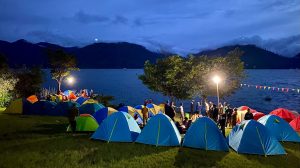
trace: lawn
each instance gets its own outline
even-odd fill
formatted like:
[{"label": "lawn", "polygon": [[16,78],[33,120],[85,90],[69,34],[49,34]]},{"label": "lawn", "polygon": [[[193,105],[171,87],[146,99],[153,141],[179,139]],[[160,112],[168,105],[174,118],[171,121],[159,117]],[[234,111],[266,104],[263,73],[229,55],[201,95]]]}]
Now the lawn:
[{"label": "lawn", "polygon": [[288,154],[283,156],[270,156],[266,157],[262,156],[237,154],[235,151],[225,152],[218,152],[176,147],[158,147],[140,144],[128,143],[107,143],[99,141],[94,141],[89,139],[90,135],[86,134],[82,134],[74,137],[65,133],[67,125],[67,119],[60,117],[20,116],[21,115],[6,115],[0,113],[0,167],[52,167],[68,167],[72,168],[81,167],[257,167],[300,167],[300,144],[290,143],[283,143]]}]

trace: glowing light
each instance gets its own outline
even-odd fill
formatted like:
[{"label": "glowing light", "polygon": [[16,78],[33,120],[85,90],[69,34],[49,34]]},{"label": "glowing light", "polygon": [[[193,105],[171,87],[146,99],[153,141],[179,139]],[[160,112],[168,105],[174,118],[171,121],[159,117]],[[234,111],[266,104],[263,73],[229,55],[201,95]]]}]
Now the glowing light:
[{"label": "glowing light", "polygon": [[218,84],[221,80],[222,79],[218,76],[215,76],[211,79],[215,82],[214,83]]},{"label": "glowing light", "polygon": [[70,76],[68,77],[67,78],[67,83],[71,85],[75,82],[75,78],[71,76]]},{"label": "glowing light", "polygon": [[95,38],[94,41],[97,42],[98,42],[98,38]]}]

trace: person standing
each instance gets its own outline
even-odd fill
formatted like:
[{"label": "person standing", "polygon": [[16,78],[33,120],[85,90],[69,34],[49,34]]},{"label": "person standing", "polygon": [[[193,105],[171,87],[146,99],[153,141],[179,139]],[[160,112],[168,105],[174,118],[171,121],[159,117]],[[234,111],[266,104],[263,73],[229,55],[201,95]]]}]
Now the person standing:
[{"label": "person standing", "polygon": [[71,130],[73,134],[73,136],[76,131],[76,118],[79,114],[79,109],[77,108],[75,103],[71,106],[73,107],[69,110],[68,117],[69,123],[71,127]]},{"label": "person standing", "polygon": [[144,103],[144,105],[142,109],[143,119],[143,125],[144,127],[147,123],[148,117],[148,108],[146,107],[147,105],[147,103]]},{"label": "person standing", "polygon": [[234,108],[233,112],[231,116],[231,120],[232,124],[231,122],[232,128],[236,126],[236,122],[237,112],[237,108]]},{"label": "person standing", "polygon": [[205,112],[206,114],[205,115],[209,117],[210,115],[209,114],[210,110],[210,106],[208,102],[207,103],[207,99],[205,99]]},{"label": "person standing", "polygon": [[246,113],[244,117],[244,120],[249,120],[254,119],[254,117],[252,113],[250,112],[250,108],[248,108]]},{"label": "person standing", "polygon": [[213,103],[212,114],[212,118],[217,124],[218,120],[218,117],[219,111],[216,105],[214,104]]},{"label": "person standing", "polygon": [[232,128],[232,118],[233,110],[228,104],[227,107],[225,111],[226,117],[226,126],[227,126]]},{"label": "person standing", "polygon": [[190,120],[191,118],[194,113],[194,100],[192,100],[190,104]]},{"label": "person standing", "polygon": [[179,110],[181,118],[182,123],[183,122],[185,115],[183,105],[183,103],[180,103]]},{"label": "person standing", "polygon": [[226,119],[226,115],[224,111],[222,109],[222,113],[219,114],[219,122],[218,120],[220,127],[221,131],[224,137],[225,137],[225,133]]},{"label": "person standing", "polygon": [[170,111],[170,116],[169,116],[174,122],[175,120],[174,118],[176,114],[175,109],[176,107],[173,101],[171,102]]}]

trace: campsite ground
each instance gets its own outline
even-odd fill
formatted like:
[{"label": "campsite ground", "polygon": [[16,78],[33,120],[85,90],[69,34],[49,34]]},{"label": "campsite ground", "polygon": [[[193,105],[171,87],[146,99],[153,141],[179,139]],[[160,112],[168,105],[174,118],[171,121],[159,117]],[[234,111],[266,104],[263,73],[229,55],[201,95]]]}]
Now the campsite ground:
[{"label": "campsite ground", "polygon": [[128,143],[108,143],[90,140],[88,134],[79,135],[74,137],[65,133],[67,122],[66,118],[58,117],[23,116],[17,115],[8,115],[0,113],[0,167],[70,167],[74,168],[79,167],[296,167],[300,165],[300,144],[290,143],[282,143],[288,154],[283,156],[270,156],[266,157],[262,156],[237,154],[235,151],[225,152],[206,151],[194,149],[174,147],[158,147],[140,144]]}]

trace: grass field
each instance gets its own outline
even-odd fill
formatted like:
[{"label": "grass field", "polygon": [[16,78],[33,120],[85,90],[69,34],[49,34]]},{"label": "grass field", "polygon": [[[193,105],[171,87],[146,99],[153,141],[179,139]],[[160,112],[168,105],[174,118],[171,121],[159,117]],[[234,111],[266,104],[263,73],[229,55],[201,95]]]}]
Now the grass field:
[{"label": "grass field", "polygon": [[48,117],[30,116],[6,115],[0,113],[0,167],[52,167],[68,167],[72,168],[81,167],[257,167],[300,167],[300,144],[290,143],[283,143],[288,154],[283,156],[271,156],[265,157],[263,156],[238,154],[233,151],[227,152],[218,152],[176,147],[156,147],[147,145],[130,143],[108,143],[90,140],[88,134],[79,135],[74,137],[65,133],[67,125],[67,119],[60,117]]}]

